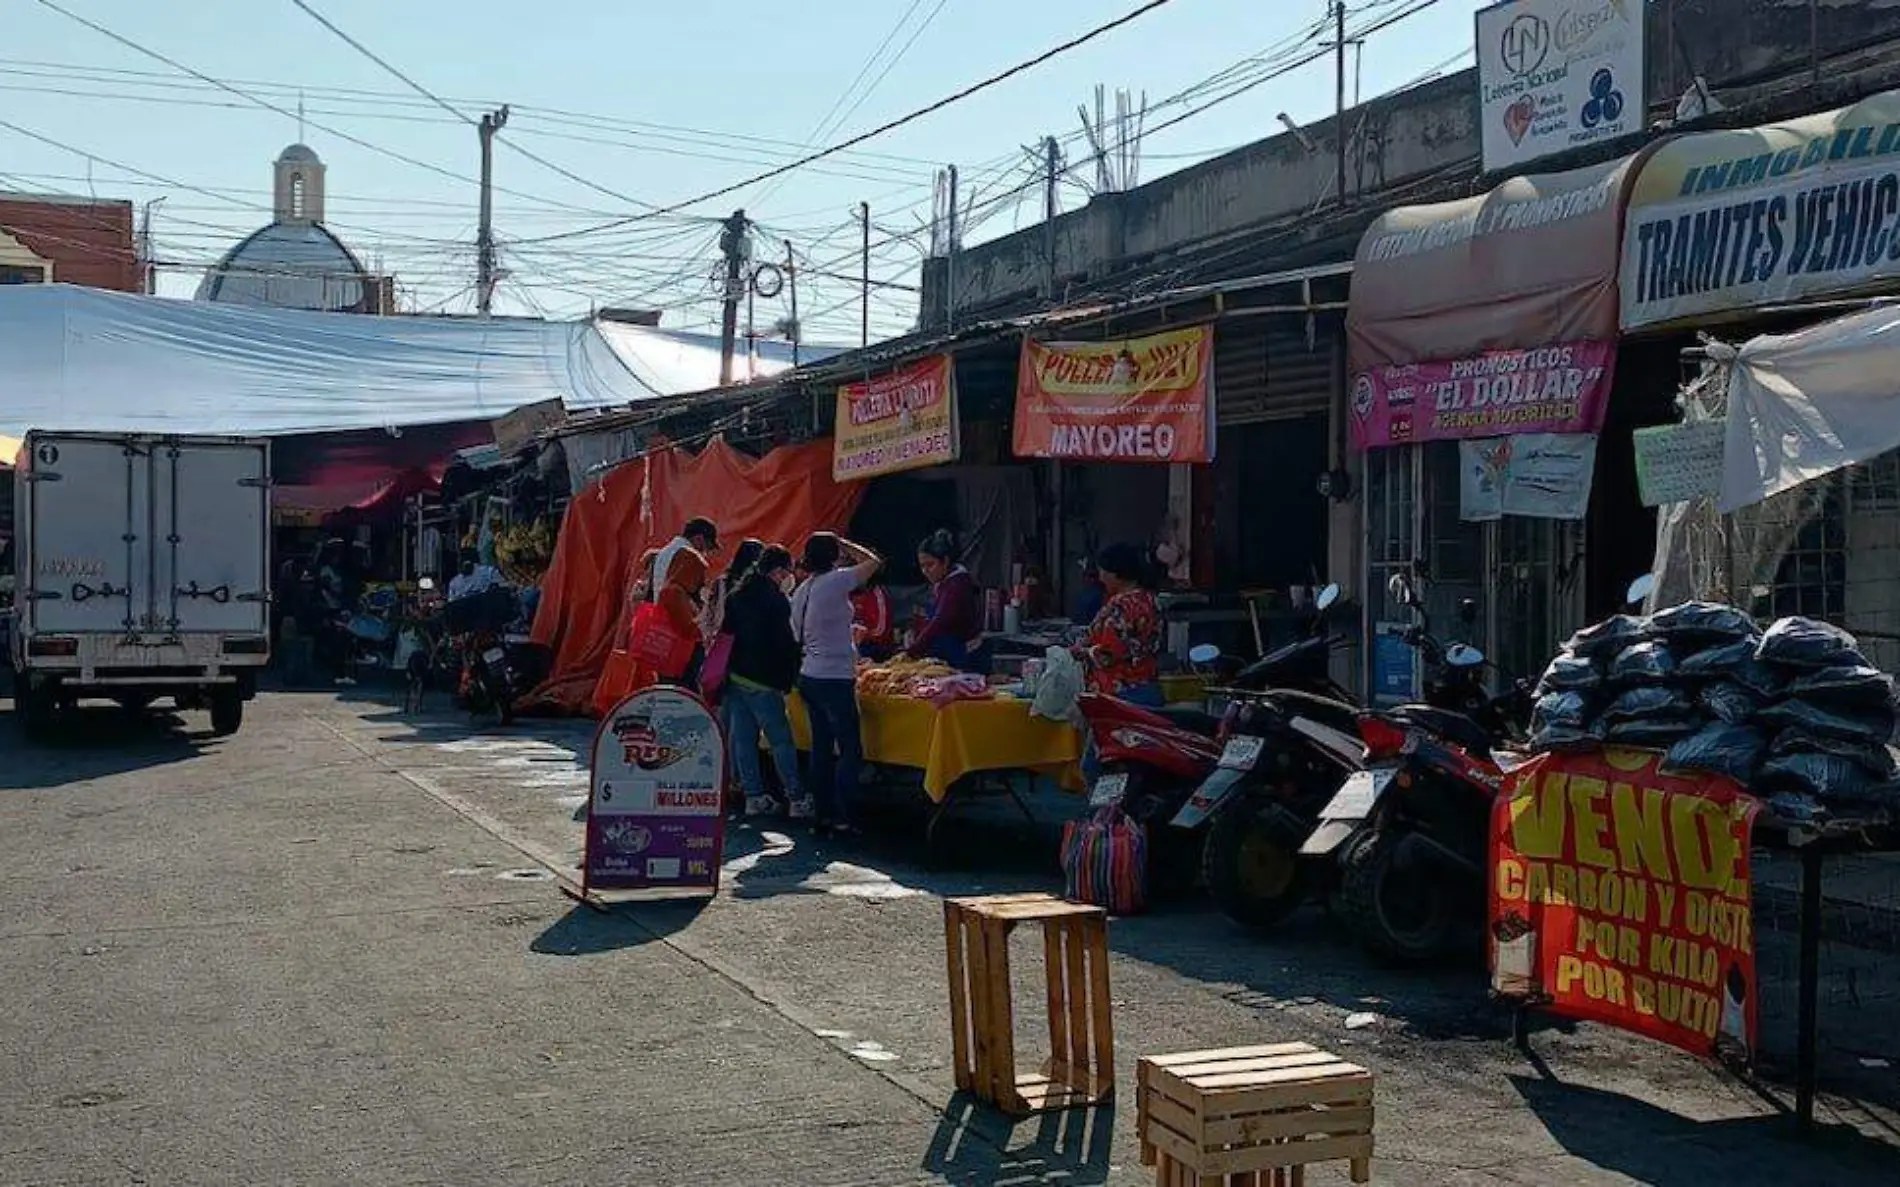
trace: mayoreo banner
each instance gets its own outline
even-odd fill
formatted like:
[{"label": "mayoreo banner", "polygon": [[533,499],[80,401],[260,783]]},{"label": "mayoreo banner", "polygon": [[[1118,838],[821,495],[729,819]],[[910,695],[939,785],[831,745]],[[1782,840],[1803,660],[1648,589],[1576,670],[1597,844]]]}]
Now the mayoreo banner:
[{"label": "mayoreo banner", "polygon": [[838,388],[833,467],[834,482],[851,481],[954,461],[960,454],[960,441],[953,359],[940,354],[890,373]]},{"label": "mayoreo banner", "polygon": [[1210,462],[1214,456],[1213,408],[1211,367],[1212,333],[1203,326],[1128,340],[1093,343],[1043,343],[1026,340],[1019,365],[1013,443],[1015,456],[1084,461],[1171,463]]},{"label": "mayoreo banner", "polygon": [[1694,134],[1661,144],[1645,159],[1631,192],[1622,246],[1621,323],[1624,330],[1711,318],[1769,306],[1890,289],[1900,278],[1900,92],[1886,92],[1847,108],[1764,127]]},{"label": "mayoreo banner", "polygon": [[1493,813],[1489,929],[1493,989],[1501,996],[1522,999],[1557,1014],[1614,1025],[1697,1053],[1745,1061],[1756,1048],[1756,985],[1749,856],[1756,801],[1727,778],[1664,775],[1654,752],[1611,749],[1596,754],[1546,754],[1515,770]]}]

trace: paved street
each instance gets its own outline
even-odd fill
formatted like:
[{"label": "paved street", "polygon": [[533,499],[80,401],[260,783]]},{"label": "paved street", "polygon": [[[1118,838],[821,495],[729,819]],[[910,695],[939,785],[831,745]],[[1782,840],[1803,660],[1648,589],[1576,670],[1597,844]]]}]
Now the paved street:
[{"label": "paved street", "polygon": [[[788,829],[732,833],[725,890],[713,904],[624,907],[607,917],[573,906],[550,879],[577,860],[587,726],[539,721],[482,733],[444,712],[408,720],[372,698],[265,695],[235,739],[211,741],[202,715],[135,721],[93,710],[67,743],[31,751],[0,726],[0,1017],[0,1184],[1129,1184],[1153,1181],[1136,1162],[1132,1106],[1007,1125],[952,1094],[939,895],[1051,887],[1053,841],[976,821],[956,826],[945,865],[988,873],[927,872],[907,827],[840,849]],[[1541,1030],[1531,1059],[1516,1052],[1475,971],[1395,972],[1373,968],[1313,911],[1271,942],[1244,936],[1197,904],[1111,924],[1120,1085],[1140,1053],[1303,1039],[1365,1064],[1378,1075],[1378,1183],[1403,1184],[1866,1182],[1900,1168],[1900,1034],[1864,1033],[1854,1100],[1827,1099],[1828,1135],[1804,1148],[1762,1093],[1692,1059],[1594,1027]],[[1023,1045],[1033,1045],[1042,990],[1019,975]],[[1892,976],[1856,988],[1857,1001],[1894,998]],[[1858,1005],[1829,996],[1831,1019]]]}]

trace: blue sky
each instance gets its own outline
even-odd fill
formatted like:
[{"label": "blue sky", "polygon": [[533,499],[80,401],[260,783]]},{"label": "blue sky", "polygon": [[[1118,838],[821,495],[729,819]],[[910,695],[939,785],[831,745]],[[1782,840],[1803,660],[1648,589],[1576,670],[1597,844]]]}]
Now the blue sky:
[{"label": "blue sky", "polygon": [[[1055,134],[1073,160],[1085,154],[1077,111],[1099,85],[1146,92],[1151,104],[1217,79],[1194,100],[1152,110],[1153,128],[1313,47],[1301,39],[1324,18],[1326,0],[1180,0],[1005,84],[780,181],[613,230],[548,239],[722,187],[931,102],[1136,7],[1138,0],[851,0],[579,3],[574,0],[308,0],[335,24],[468,117],[506,101],[515,108],[503,138],[576,176],[570,177],[498,145],[496,224],[508,270],[497,311],[569,315],[614,302],[666,307],[665,324],[704,327],[713,316],[713,219],[743,205],[765,231],[759,255],[778,255],[787,236],[805,262],[800,295],[808,340],[854,341],[857,329],[856,285],[816,273],[856,273],[856,203],[872,203],[875,277],[912,284],[931,215],[934,170],[954,162],[980,213],[966,243],[1035,222],[1041,201],[1024,146]],[[477,134],[318,25],[289,0],[52,0],[123,37],[246,93],[219,90],[29,0],[1,0],[0,118],[76,152],[0,127],[0,188],[152,200],[163,294],[189,295],[199,268],[268,218],[270,161],[299,135],[293,114],[301,93],[307,119],[301,135],[328,163],[328,223],[367,260],[397,273],[406,305],[460,311],[471,309]],[[1142,180],[1278,131],[1276,112],[1314,120],[1333,108],[1331,57],[1265,82],[1143,139]],[[1368,40],[1360,83],[1367,96],[1470,63],[1472,0],[1441,0]],[[891,287],[874,301],[873,336],[901,333],[914,317],[914,295]],[[1420,0],[1349,2],[1354,26],[1384,19]],[[1062,188],[1065,208],[1086,202],[1090,167]],[[762,301],[762,323],[784,311]]]}]

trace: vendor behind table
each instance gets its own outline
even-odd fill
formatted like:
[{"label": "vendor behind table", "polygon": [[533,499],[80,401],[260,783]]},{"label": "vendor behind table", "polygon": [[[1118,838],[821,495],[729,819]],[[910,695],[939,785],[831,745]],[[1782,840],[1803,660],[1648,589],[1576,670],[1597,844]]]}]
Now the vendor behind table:
[{"label": "vendor behind table", "polygon": [[917,545],[918,566],[931,587],[928,615],[905,652],[912,659],[935,659],[961,670],[971,670],[982,647],[981,599],[974,578],[958,560],[956,539],[948,530],[938,530]]}]

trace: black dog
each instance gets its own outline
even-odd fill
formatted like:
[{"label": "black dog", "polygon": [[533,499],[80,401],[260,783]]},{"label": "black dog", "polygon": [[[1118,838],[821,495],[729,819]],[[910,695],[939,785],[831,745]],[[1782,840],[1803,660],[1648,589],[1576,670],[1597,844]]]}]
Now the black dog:
[{"label": "black dog", "polygon": [[417,647],[409,656],[406,665],[406,686],[403,712],[407,714],[416,714],[422,711],[426,694],[431,686],[434,667],[430,650],[426,647]]}]

